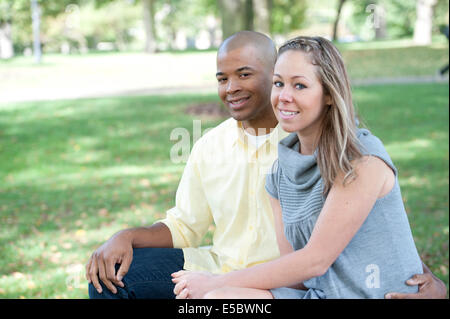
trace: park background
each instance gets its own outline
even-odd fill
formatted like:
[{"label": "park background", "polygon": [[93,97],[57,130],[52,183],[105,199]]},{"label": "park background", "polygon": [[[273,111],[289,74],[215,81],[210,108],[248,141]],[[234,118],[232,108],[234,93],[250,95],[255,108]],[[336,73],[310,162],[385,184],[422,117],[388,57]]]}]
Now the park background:
[{"label": "park background", "polygon": [[[448,73],[441,75],[438,71],[448,63],[448,40],[442,32],[444,26],[448,26],[448,0],[217,0],[0,0],[0,298],[87,298],[87,283],[84,277],[84,266],[91,253],[114,233],[124,228],[151,224],[165,215],[165,211],[174,205],[174,196],[185,164],[170,162],[170,152],[176,141],[169,138],[174,128],[185,128],[193,134],[193,120],[201,120],[202,129],[213,127],[227,118],[216,94],[215,55],[217,47],[225,37],[238,30],[256,30],[270,35],[278,45],[295,35],[321,35],[334,41],[342,53],[351,77],[356,105],[363,121],[372,132],[381,138],[398,169],[403,198],[417,248],[422,259],[448,287],[449,250],[448,197],[448,109]],[[203,241],[204,246],[211,244],[213,225]]]}]

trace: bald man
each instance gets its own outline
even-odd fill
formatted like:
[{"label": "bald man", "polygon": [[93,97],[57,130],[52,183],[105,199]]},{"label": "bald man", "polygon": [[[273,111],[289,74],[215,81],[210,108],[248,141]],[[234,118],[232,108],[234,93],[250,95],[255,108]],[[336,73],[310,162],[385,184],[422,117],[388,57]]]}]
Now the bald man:
[{"label": "bald man", "polygon": [[[277,144],[286,134],[277,128],[277,122],[270,103],[273,69],[277,54],[275,45],[269,37],[256,32],[242,31],[226,39],[218,49],[217,66],[218,94],[231,113],[231,118],[211,130],[196,142],[192,150],[177,190],[175,207],[169,210],[165,219],[157,222],[151,226],[123,230],[114,235],[93,253],[86,266],[86,276],[89,282],[89,293],[91,298],[175,298],[170,274],[182,269],[201,270],[219,273],[240,269],[271,260],[279,256],[270,203],[264,189],[265,175],[277,156]],[[215,224],[213,246],[207,249],[198,247],[209,228]]]},{"label": "bald man", "polygon": [[[166,218],[150,226],[123,230],[114,235],[93,253],[86,266],[86,276],[89,283],[89,294],[91,298],[175,298],[171,274],[181,269],[222,273],[248,267],[271,260],[279,256],[272,211],[264,186],[266,174],[277,157],[277,144],[287,134],[280,129],[270,103],[273,70],[277,52],[272,40],[259,32],[241,31],[226,39],[218,49],[217,64],[218,95],[230,113],[231,117],[204,135],[194,145],[177,190],[175,207],[167,211]],[[212,248],[198,248],[204,236],[213,223],[215,227]],[[436,283],[429,279],[427,283]]]}]

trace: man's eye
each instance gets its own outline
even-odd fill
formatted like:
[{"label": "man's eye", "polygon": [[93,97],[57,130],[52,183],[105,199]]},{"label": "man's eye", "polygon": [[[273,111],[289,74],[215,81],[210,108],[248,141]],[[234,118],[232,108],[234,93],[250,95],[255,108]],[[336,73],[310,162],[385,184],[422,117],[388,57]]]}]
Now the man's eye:
[{"label": "man's eye", "polygon": [[226,81],[226,78],[219,78],[217,79],[219,83],[222,83]]},{"label": "man's eye", "polygon": [[244,73],[240,74],[240,77],[243,78],[250,76],[250,73]]},{"label": "man's eye", "polygon": [[283,87],[283,83],[279,81],[274,81],[273,85],[276,87]]},{"label": "man's eye", "polygon": [[306,88],[306,86],[300,83],[298,83],[294,85],[295,89],[301,90],[302,89]]}]

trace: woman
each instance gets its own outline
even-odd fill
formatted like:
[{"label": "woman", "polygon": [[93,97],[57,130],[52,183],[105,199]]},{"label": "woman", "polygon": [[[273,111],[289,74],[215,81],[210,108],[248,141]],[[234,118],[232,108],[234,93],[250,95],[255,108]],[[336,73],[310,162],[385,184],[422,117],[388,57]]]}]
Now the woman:
[{"label": "woman", "polygon": [[397,177],[397,171],[381,142],[367,130],[357,128],[348,77],[340,54],[331,42],[319,37],[299,37],[285,43],[279,50],[277,62],[275,66],[271,99],[274,112],[283,129],[291,134],[279,143],[279,157],[266,181],[266,189],[271,197],[281,257],[274,261],[222,275],[182,272],[174,273],[175,291],[179,298],[224,298],[228,297],[243,298],[383,298],[388,291],[417,292],[417,287],[406,286],[405,280],[417,273],[422,273],[422,265],[415,246],[403,204]]}]

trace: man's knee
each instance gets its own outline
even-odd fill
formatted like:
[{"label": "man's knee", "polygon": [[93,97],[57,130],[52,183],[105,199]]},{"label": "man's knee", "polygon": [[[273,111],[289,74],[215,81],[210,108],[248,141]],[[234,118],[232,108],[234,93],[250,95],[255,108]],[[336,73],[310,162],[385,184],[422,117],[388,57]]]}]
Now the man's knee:
[{"label": "man's knee", "polygon": [[89,293],[89,298],[92,299],[110,299],[111,297],[109,292],[108,292],[106,287],[102,284],[101,283],[102,289],[102,293],[99,293],[92,283],[89,283],[88,291]]},{"label": "man's knee", "polygon": [[[117,287],[118,293],[114,294],[107,289],[99,280],[102,286],[102,293],[99,293],[93,285],[89,283],[89,296],[91,299],[132,298],[173,298],[173,284],[171,281],[171,273],[181,270],[184,264],[184,256],[181,249],[165,248],[138,248],[133,250],[133,258],[129,268],[122,280],[125,286],[124,288]],[[115,268],[117,274],[120,265],[116,263]]]}]

